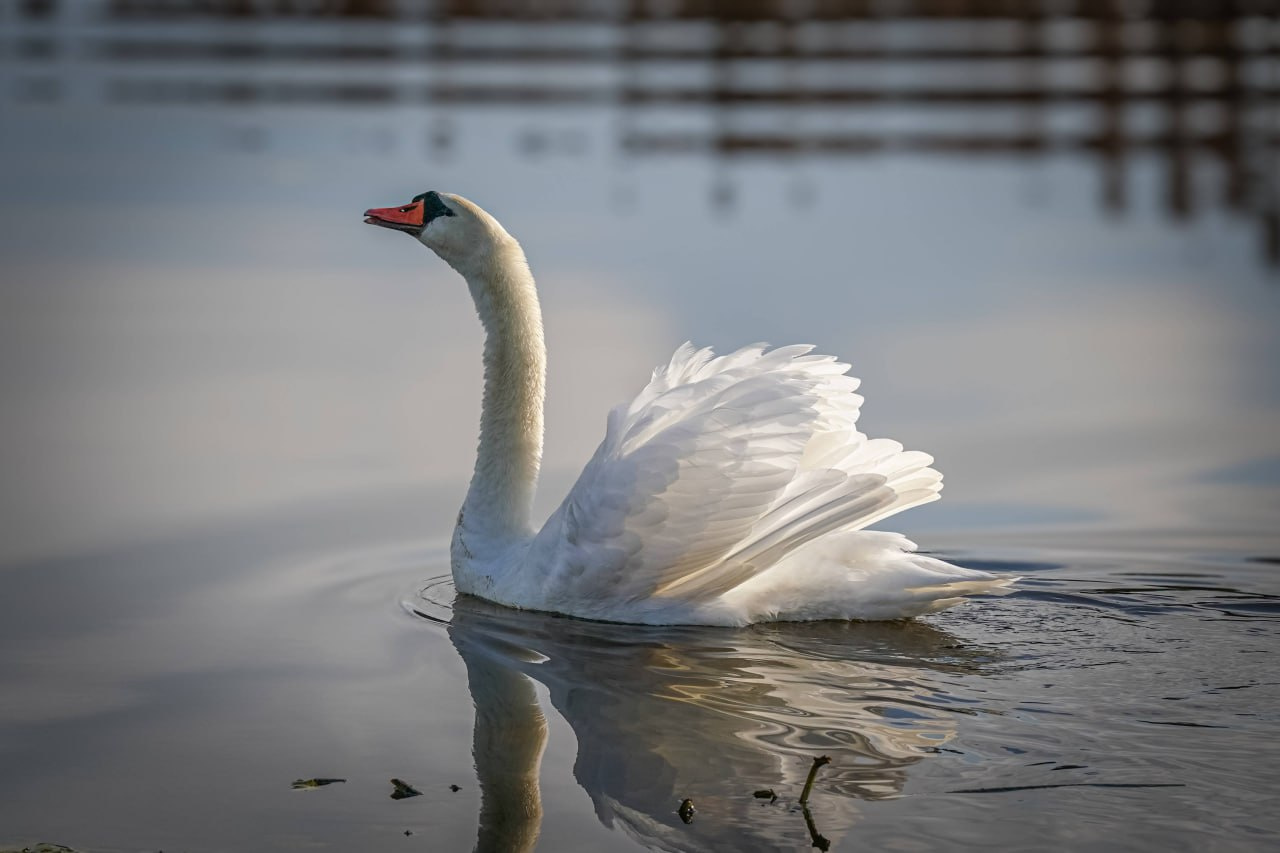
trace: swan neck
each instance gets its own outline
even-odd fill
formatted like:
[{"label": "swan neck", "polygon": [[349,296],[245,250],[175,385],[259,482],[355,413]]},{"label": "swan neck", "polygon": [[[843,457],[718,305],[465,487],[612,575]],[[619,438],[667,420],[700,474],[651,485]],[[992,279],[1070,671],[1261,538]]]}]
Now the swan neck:
[{"label": "swan neck", "polygon": [[486,336],[483,359],[484,387],[477,462],[459,526],[497,540],[532,535],[531,513],[542,453],[545,386],[545,349],[540,309],[533,278],[521,248],[511,237],[505,237],[485,261],[477,264],[466,276]]}]

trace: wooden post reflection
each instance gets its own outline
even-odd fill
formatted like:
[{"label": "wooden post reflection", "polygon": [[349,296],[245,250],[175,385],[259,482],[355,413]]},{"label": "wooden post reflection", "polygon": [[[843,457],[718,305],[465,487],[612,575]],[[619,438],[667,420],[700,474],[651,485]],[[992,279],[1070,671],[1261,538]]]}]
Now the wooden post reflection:
[{"label": "wooden post reflection", "polygon": [[[426,5],[388,0],[224,0],[103,0],[91,28],[48,29],[73,6],[52,0],[20,0],[6,59],[21,69],[9,96],[32,104],[56,100],[58,77],[34,74],[43,56],[70,55],[110,64],[98,91],[122,104],[358,106],[421,104],[440,112],[460,108],[616,109],[619,146],[627,156],[696,155],[713,157],[710,204],[725,211],[739,202],[732,164],[742,158],[805,159],[886,154],[1004,156],[1086,155],[1098,164],[1107,209],[1126,209],[1129,167],[1145,153],[1163,161],[1162,203],[1173,219],[1188,219],[1203,205],[1194,182],[1204,162],[1222,165],[1223,184],[1215,199],[1261,224],[1267,256],[1280,266],[1275,157],[1280,134],[1274,115],[1280,88],[1276,67],[1278,0],[1071,0],[914,0],[896,3],[844,0],[446,0]],[[430,70],[425,82],[344,74],[351,62]],[[353,21],[395,21],[398,37],[371,41],[345,25]],[[427,151],[437,157],[449,149],[453,125],[434,112]],[[290,76],[257,74],[256,64],[288,62],[302,73]],[[559,66],[580,66],[583,74],[542,74]],[[883,110],[911,119],[902,123],[876,121]],[[957,128],[954,113],[961,108],[977,119]],[[759,119],[767,110],[779,117],[769,126]],[[1093,120],[1082,127],[1072,119],[1081,112]],[[524,39],[513,23],[539,33]],[[1012,79],[1003,79],[997,65],[1013,68]],[[999,124],[1010,113],[1018,120],[1010,129]]]}]

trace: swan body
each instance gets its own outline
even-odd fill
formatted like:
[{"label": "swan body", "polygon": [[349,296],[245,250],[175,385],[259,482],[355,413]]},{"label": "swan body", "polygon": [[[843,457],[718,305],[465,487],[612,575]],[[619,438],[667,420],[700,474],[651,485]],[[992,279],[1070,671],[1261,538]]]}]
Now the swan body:
[{"label": "swan body", "polygon": [[723,356],[685,344],[635,398],[610,412],[604,439],[563,502],[538,531],[532,526],[531,511],[542,452],[545,352],[539,302],[523,250],[492,216],[461,196],[428,191],[402,207],[368,210],[365,222],[411,233],[464,276],[486,333],[482,417],[475,469],[450,546],[457,590],[505,605],[607,621],[654,624],[742,625],[765,621],[906,618],[950,607],[970,594],[1006,592],[1013,580],[963,568],[921,554],[901,535],[862,529],[879,519],[938,498],[942,481],[929,456],[887,439],[869,439],[855,427],[862,401],[847,365],[798,345],[774,349],[756,344]]}]

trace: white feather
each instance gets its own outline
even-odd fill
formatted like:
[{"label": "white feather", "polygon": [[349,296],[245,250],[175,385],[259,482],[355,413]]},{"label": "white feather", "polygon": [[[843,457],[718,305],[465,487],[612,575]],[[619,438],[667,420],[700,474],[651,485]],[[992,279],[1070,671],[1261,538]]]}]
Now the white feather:
[{"label": "white feather", "polygon": [[955,603],[966,593],[996,590],[1007,582],[915,554],[913,544],[896,534],[859,532],[875,520],[937,498],[942,483],[927,454],[905,451],[896,441],[868,439],[855,428],[862,399],[855,393],[858,383],[835,358],[809,355],[810,346],[788,347],[768,351],[760,344],[720,357],[685,344],[632,403],[615,408],[609,417],[606,437],[565,500],[539,533],[519,570],[535,583],[525,590],[540,600],[522,605],[605,620],[668,623],[748,624],[755,621],[839,618],[885,619],[913,616]]}]

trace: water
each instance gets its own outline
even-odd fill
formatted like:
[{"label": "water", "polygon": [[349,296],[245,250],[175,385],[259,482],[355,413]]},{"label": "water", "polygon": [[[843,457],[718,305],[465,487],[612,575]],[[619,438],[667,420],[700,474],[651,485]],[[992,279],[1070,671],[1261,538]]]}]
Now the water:
[{"label": "water", "polygon": [[[813,830],[838,850],[861,844],[905,850],[997,846],[1003,849],[1258,849],[1280,828],[1268,804],[1280,774],[1267,757],[1280,726],[1275,656],[1280,630],[1274,556],[1153,541],[943,547],[950,560],[1025,576],[1019,592],[908,623],[764,625],[738,630],[639,628],[517,613],[453,596],[442,548],[415,536],[423,494],[397,495],[288,513],[83,559],[54,560],[6,572],[9,608],[3,623],[3,824],[10,840],[52,838],[87,849],[446,849],[541,850],[656,849],[697,850],[810,849],[811,831],[797,801],[813,757],[827,754],[808,803]],[[289,790],[291,780],[319,776],[347,781],[312,791]],[[423,796],[392,801],[392,777],[413,783]],[[698,809],[688,826],[675,813],[685,797]]]},{"label": "water", "polygon": [[[1255,850],[1275,844],[1280,630],[1280,382],[1280,296],[1251,212],[1205,204],[1178,207],[1165,154],[1139,146],[1125,158],[1124,211],[1110,210],[1115,174],[1069,145],[1044,156],[927,157],[890,144],[878,156],[718,157],[636,148],[639,136],[706,131],[702,108],[379,103],[159,103],[144,97],[146,80],[386,80],[386,65],[246,64],[117,65],[105,36],[244,35],[240,18],[119,30],[66,4],[40,19],[25,6],[3,8],[18,28],[0,64],[0,249],[4,272],[0,318],[0,467],[0,848],[43,840],[87,850],[754,850],[853,849]],[[394,204],[428,188],[462,192],[495,211],[526,246],[542,288],[550,349],[548,440],[540,512],[553,508],[603,433],[604,416],[685,338],[725,349],[756,340],[811,342],[850,361],[865,382],[864,428],[934,453],[948,481],[943,500],[884,522],[955,563],[1023,576],[1017,592],[906,623],[757,626],[741,630],[643,629],[508,612],[453,595],[444,551],[470,468],[478,403],[480,335],[460,281],[411,241],[360,225],[364,208]],[[1030,118],[1005,106],[894,104],[874,108],[810,105],[787,114],[809,128],[1001,128]],[[1174,185],[1193,202],[1218,197],[1241,165],[1188,156]],[[597,81],[577,69],[502,64],[429,69],[459,79]],[[328,24],[283,21],[254,36],[322,46]],[[1074,129],[1088,117],[1075,100],[1036,112],[1046,126]],[[776,117],[747,109],[709,123],[743,133]],[[814,757],[824,755],[806,810],[798,802]],[[28,61],[31,39],[57,42],[52,58]],[[318,790],[291,790],[295,778],[345,778]],[[392,777],[414,784],[422,796],[392,800]],[[394,67],[406,86],[422,71],[402,56]],[[690,72],[652,62],[635,79]],[[676,813],[687,797],[697,809],[688,825]],[[412,54],[414,30],[389,39]]]}]

